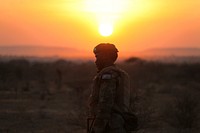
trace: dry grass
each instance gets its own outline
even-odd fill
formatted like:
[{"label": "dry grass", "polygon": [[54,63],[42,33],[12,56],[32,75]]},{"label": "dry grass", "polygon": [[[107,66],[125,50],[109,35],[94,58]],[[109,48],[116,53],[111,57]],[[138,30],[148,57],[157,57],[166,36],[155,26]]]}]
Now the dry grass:
[{"label": "dry grass", "polygon": [[[86,126],[87,100],[90,90],[92,79],[96,72],[94,64],[90,62],[79,64],[62,60],[50,63],[45,63],[39,62],[31,63],[25,60],[14,60],[16,61],[4,62],[0,62],[0,133],[8,132],[11,133],[84,133],[86,130]],[[198,110],[200,105],[198,98],[200,95],[200,64],[167,64],[155,62],[149,62],[138,59],[136,60],[131,60],[127,62],[118,64],[128,72],[131,78],[133,92],[132,103],[132,110],[138,115],[140,126],[138,133],[179,133],[198,132],[200,127]],[[184,127],[179,122],[182,118],[188,120],[194,120],[193,117],[195,117],[195,123],[189,127]],[[185,111],[190,108],[195,109],[195,113],[190,110],[186,113]],[[185,117],[184,113],[186,114],[190,117]],[[186,91],[190,93],[183,93]],[[197,97],[197,99],[192,98]]]}]

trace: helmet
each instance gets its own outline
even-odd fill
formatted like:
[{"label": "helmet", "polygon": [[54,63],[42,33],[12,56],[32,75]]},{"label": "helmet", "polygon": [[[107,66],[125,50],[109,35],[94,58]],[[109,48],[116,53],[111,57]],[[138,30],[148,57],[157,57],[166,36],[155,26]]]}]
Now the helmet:
[{"label": "helmet", "polygon": [[117,53],[118,51],[118,50],[115,46],[114,44],[106,43],[101,43],[97,45],[93,50],[94,54],[96,54],[102,52],[109,52],[114,53],[112,52]]}]

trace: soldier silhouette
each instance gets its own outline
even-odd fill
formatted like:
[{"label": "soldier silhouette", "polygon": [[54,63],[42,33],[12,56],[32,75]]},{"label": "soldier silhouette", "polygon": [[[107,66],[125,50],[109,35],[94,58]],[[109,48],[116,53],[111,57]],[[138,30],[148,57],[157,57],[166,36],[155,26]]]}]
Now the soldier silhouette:
[{"label": "soldier silhouette", "polygon": [[94,77],[92,91],[89,100],[89,119],[90,121],[88,125],[88,132],[91,133],[127,133],[127,132],[124,125],[125,125],[125,121],[122,115],[124,113],[129,111],[130,97],[130,86],[129,77],[127,73],[123,70],[119,68],[115,65],[115,61],[117,60],[118,56],[118,50],[115,46],[114,44],[106,43],[101,43],[95,47],[93,51],[95,55],[96,59],[95,63],[98,70],[96,76]]}]

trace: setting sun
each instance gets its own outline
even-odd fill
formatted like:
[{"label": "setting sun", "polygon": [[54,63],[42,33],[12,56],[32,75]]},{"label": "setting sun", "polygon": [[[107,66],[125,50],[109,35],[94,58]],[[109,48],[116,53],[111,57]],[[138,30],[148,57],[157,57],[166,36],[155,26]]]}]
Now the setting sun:
[{"label": "setting sun", "polygon": [[100,23],[99,30],[100,34],[103,36],[110,36],[112,34],[113,30],[113,25],[108,23],[102,23],[101,25]]},{"label": "setting sun", "polygon": [[113,26],[119,18],[121,14],[122,13],[126,10],[127,2],[127,0],[87,0],[86,3],[86,11],[93,13],[95,16],[97,23],[99,23],[99,31],[102,36],[110,36],[113,32]]}]

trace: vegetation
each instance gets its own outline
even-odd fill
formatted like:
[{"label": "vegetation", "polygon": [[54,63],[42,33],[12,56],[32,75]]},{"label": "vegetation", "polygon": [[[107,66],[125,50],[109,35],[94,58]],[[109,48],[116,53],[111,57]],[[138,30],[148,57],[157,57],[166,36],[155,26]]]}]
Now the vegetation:
[{"label": "vegetation", "polygon": [[[89,62],[77,63],[60,59],[54,62],[30,62],[24,59],[16,59],[5,62],[0,62],[0,131],[4,132],[7,131],[13,133],[36,133],[56,133],[83,133],[86,129],[87,103],[87,99],[89,95],[93,77],[96,72],[95,66],[93,62]],[[141,59],[134,57],[122,62],[118,63],[119,66],[129,73],[132,85],[132,110],[135,112],[139,119],[139,128],[138,133],[194,133],[200,131],[200,103],[198,99],[200,95],[200,63],[195,63],[191,64],[187,63],[178,64],[172,63],[165,63],[141,60]]]}]

